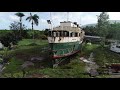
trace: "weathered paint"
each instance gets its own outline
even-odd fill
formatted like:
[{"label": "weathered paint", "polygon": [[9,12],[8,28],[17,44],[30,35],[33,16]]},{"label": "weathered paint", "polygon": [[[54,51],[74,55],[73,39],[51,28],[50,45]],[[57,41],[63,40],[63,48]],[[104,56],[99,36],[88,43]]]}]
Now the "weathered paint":
[{"label": "weathered paint", "polygon": [[[78,26],[78,23],[77,25],[70,22],[63,22],[60,24],[61,25],[52,29],[54,30],[50,30],[53,32],[50,32],[50,36],[48,36],[48,40],[51,50],[53,50],[53,58],[60,58],[64,57],[69,56],[78,52],[79,50],[80,52],[82,42],[83,42],[84,35],[84,31]],[[64,34],[66,31],[70,33],[69,34],[65,33],[68,35],[64,35]],[[57,33],[58,35],[55,34]]]},{"label": "weathered paint", "polygon": [[59,43],[49,43],[50,46],[53,51],[53,55],[54,59],[56,57],[61,57],[68,56],[76,52],[80,51],[81,47],[81,44],[78,40],[77,42],[73,42]]},{"label": "weathered paint", "polygon": [[66,57],[74,54],[80,51],[81,50],[76,50],[78,51],[74,51],[70,53],[62,55],[53,55],[53,59],[56,59]]},{"label": "weathered paint", "polygon": [[50,43],[60,43],[73,42],[81,41],[82,38],[80,37],[48,37],[49,44]]}]

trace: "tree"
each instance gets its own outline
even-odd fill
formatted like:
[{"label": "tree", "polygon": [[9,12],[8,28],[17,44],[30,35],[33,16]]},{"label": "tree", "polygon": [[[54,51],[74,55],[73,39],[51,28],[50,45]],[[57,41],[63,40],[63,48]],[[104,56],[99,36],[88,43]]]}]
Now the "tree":
[{"label": "tree", "polygon": [[[21,23],[14,21],[15,22],[11,23],[9,27],[10,27],[10,30],[20,30],[19,24]],[[22,30],[26,30],[26,26],[23,24],[22,26]]]},{"label": "tree", "polygon": [[110,32],[109,30],[109,36],[112,36],[109,38],[120,40],[120,23],[113,23],[115,24],[110,24],[110,29],[109,27]]},{"label": "tree", "polygon": [[36,14],[32,15],[30,12],[30,16],[25,19],[30,21],[28,22],[32,21],[31,25],[32,25],[33,37],[34,40],[34,35],[33,24],[37,25],[38,27],[39,21],[38,23],[39,16]]},{"label": "tree", "polygon": [[97,28],[93,26],[87,26],[82,29],[84,30],[86,35],[97,36],[98,35],[97,30]]},{"label": "tree", "polygon": [[100,44],[104,45],[105,44],[106,36],[108,35],[109,25],[110,25],[108,19],[109,19],[109,15],[105,12],[102,12],[98,17],[98,22],[97,26],[99,35],[102,37],[103,37],[102,43]]},{"label": "tree", "polygon": [[11,23],[9,27],[10,27],[10,30],[12,30],[12,34],[14,35],[15,39],[23,39],[21,38],[25,36],[25,31],[27,27],[23,24],[21,28],[22,28],[22,30],[21,34],[19,33],[20,27],[19,26],[19,22],[17,22],[13,21],[15,22]]},{"label": "tree", "polygon": [[47,36],[49,31],[49,29],[45,29],[44,34],[45,35]]},{"label": "tree", "polygon": [[20,35],[21,37],[22,27],[22,17],[25,16],[23,13],[19,12],[14,15],[18,16],[20,19]]}]

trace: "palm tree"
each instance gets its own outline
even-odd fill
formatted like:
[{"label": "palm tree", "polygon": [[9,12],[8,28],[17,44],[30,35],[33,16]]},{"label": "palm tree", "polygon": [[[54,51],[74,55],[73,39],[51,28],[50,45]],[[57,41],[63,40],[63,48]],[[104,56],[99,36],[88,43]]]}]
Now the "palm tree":
[{"label": "palm tree", "polygon": [[20,35],[21,37],[22,25],[22,17],[25,16],[23,13],[19,12],[15,14],[16,16],[20,17]]},{"label": "palm tree", "polygon": [[32,15],[30,12],[30,16],[25,19],[30,21],[28,22],[32,21],[31,25],[32,25],[33,34],[33,38],[34,40],[34,35],[33,24],[36,24],[38,27],[39,21],[38,23],[39,16],[36,14]]}]

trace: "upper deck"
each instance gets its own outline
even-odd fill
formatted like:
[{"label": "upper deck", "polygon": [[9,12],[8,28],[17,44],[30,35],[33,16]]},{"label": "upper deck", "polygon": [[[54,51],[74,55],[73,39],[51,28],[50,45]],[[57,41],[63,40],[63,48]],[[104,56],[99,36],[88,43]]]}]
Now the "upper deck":
[{"label": "upper deck", "polygon": [[76,32],[81,32],[81,29],[79,25],[75,22],[74,23],[69,21],[66,22],[65,20],[64,22],[60,22],[60,26],[55,27],[54,26],[53,31],[63,31]]}]

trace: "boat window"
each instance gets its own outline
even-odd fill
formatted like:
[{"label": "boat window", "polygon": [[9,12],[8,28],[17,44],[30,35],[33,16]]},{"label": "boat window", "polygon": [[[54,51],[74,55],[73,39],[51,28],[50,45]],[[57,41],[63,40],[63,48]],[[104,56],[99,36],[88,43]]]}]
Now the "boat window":
[{"label": "boat window", "polygon": [[74,37],[74,33],[72,33],[72,37]]},{"label": "boat window", "polygon": [[115,46],[118,48],[120,48],[120,46]]},{"label": "boat window", "polygon": [[56,32],[56,37],[58,37],[58,32]]},{"label": "boat window", "polygon": [[63,36],[67,35],[65,34],[67,33],[63,31]]},{"label": "boat window", "polygon": [[54,37],[59,37],[60,35],[59,36],[60,32],[56,31],[54,33]]},{"label": "boat window", "polygon": [[56,37],[56,32],[53,32],[53,36]]},{"label": "boat window", "polygon": [[72,34],[74,33],[70,33],[70,37],[72,37]]},{"label": "boat window", "polygon": [[64,36],[66,37],[67,36],[67,32],[64,32]]},{"label": "boat window", "polygon": [[59,36],[61,37],[62,36],[62,32],[60,30],[59,32]]},{"label": "boat window", "polygon": [[69,37],[69,32],[65,31],[63,33],[64,38],[65,37]]},{"label": "boat window", "polygon": [[49,31],[48,36],[50,36],[51,38],[52,34],[51,31]]},{"label": "boat window", "polygon": [[69,37],[69,33],[68,31],[66,36]]},{"label": "boat window", "polygon": [[75,33],[75,37],[78,37],[78,33]]},{"label": "boat window", "polygon": [[75,37],[75,34],[77,36],[75,32],[71,32],[73,33],[70,33],[70,37]]},{"label": "boat window", "polygon": [[71,37],[75,37],[75,32],[72,32],[71,35]]}]

